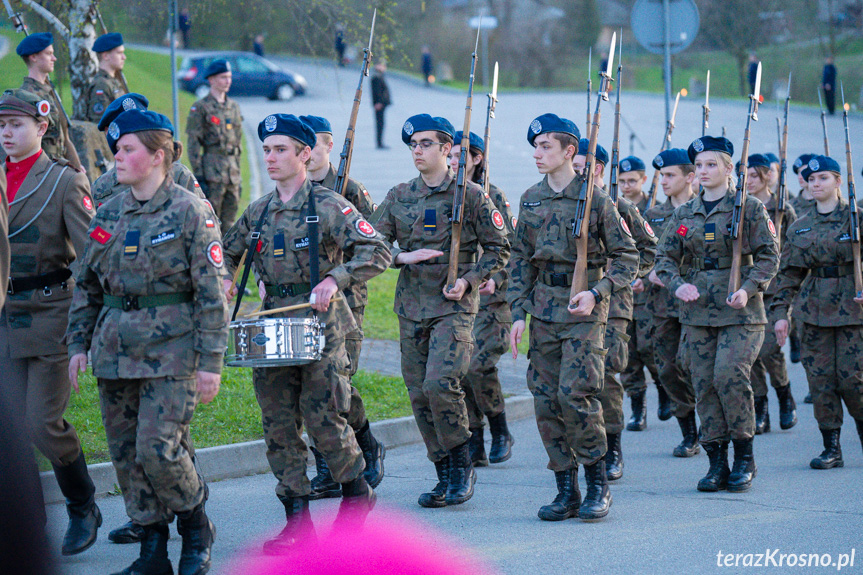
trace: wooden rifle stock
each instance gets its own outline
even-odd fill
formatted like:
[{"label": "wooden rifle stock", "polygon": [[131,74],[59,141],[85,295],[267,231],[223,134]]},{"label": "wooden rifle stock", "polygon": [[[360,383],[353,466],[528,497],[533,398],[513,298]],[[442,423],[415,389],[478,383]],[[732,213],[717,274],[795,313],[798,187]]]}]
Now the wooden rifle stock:
[{"label": "wooden rifle stock", "polygon": [[859,214],[859,208],[857,203],[853,169],[848,118],[848,106],[845,102],[844,93],[844,86],[842,86],[843,114],[843,119],[845,134],[846,164],[847,170],[850,217],[850,231],[852,250],[855,291],[855,297],[863,297],[863,270],[861,270],[861,242]]},{"label": "wooden rifle stock", "polygon": [[617,70],[617,77],[615,115],[613,134],[612,153],[610,162],[609,189],[609,194],[615,205],[617,205],[619,193],[618,175],[619,173],[619,132],[621,112],[620,96],[621,84],[622,65],[619,63]]},{"label": "wooden rifle stock", "polygon": [[779,142],[780,164],[779,182],[773,219],[776,231],[779,248],[781,251],[782,231],[786,209],[787,195],[786,173],[787,169],[788,118],[790,103],[790,90],[791,74],[789,73],[788,89],[784,109],[784,128]]}]

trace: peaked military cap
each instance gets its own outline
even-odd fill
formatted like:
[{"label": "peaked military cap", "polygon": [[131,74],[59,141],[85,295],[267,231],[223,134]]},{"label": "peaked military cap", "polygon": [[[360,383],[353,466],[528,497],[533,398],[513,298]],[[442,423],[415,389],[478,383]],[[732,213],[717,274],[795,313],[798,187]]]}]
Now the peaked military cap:
[{"label": "peaked military cap", "polygon": [[534,147],[534,141],[537,136],[544,133],[563,133],[568,134],[579,140],[581,136],[578,128],[572,121],[547,112],[533,120],[529,126],[527,134],[527,139],[530,145]]},{"label": "peaked military cap", "polygon": [[[475,149],[484,154],[484,140],[477,134],[473,132],[469,132],[469,146],[471,149]],[[455,131],[454,144],[460,145],[461,141],[463,137],[463,130]]]},{"label": "peaked military cap", "polygon": [[259,139],[263,142],[268,137],[274,135],[285,135],[303,144],[313,148],[316,144],[316,136],[314,130],[296,116],[291,114],[274,114],[266,117],[258,126],[258,133]]},{"label": "peaked military cap", "polygon": [[0,98],[0,116],[14,116],[23,114],[34,118],[38,120],[44,118],[47,122],[47,116],[51,110],[51,106],[49,102],[40,98],[39,96],[29,91],[21,89],[6,90]]},{"label": "peaked military cap", "polygon": [[733,144],[726,138],[722,137],[702,136],[691,143],[687,150],[690,161],[690,163],[694,163],[697,154],[707,151],[714,151],[724,153],[733,157]]},{"label": "peaked military cap", "polygon": [[325,118],[318,116],[304,115],[299,117],[299,119],[311,128],[316,133],[325,133],[332,134],[332,129],[329,121]]},{"label": "peaked military cap", "polygon": [[46,32],[32,34],[24,38],[17,46],[16,51],[18,55],[23,57],[38,53],[44,50],[53,44],[53,34]]},{"label": "peaked military cap", "polygon": [[135,109],[142,110],[147,110],[149,105],[149,100],[141,94],[135,93],[128,93],[116,99],[110,104],[106,108],[98,124],[99,131],[105,131],[110,124],[117,116],[126,111]]},{"label": "peaked military cap", "polygon": [[411,136],[416,132],[431,131],[437,131],[448,135],[454,139],[455,137],[455,130],[451,123],[446,119],[442,117],[433,117],[428,114],[420,114],[409,117],[402,128],[402,139],[405,144],[409,144]]},{"label": "peaked military cap", "polygon": [[[603,165],[607,165],[609,158],[608,153],[602,146],[597,143],[596,147],[595,156],[597,162]],[[577,155],[581,155],[586,156],[589,148],[589,140],[586,138],[581,138],[579,142]]]},{"label": "peaked military cap", "polygon": [[106,138],[113,153],[117,154],[117,142],[123,136],[127,134],[152,130],[169,132],[172,136],[174,133],[174,129],[169,119],[165,116],[156,112],[137,109],[133,109],[120,113],[110,124],[107,129]]},{"label": "peaked military cap", "polygon": [[645,171],[646,169],[644,162],[640,158],[633,156],[629,156],[619,161],[619,174],[635,171]]},{"label": "peaked military cap", "polygon": [[832,157],[820,155],[815,155],[801,168],[800,172],[805,180],[808,180],[812,174],[822,172],[833,172],[841,176],[841,170],[839,165]]},{"label": "peaked military cap", "polygon": [[93,45],[92,51],[96,53],[103,53],[114,49],[124,44],[122,34],[115,32],[101,35],[96,40]]},{"label": "peaked military cap", "polygon": [[231,68],[230,64],[227,60],[223,59],[217,59],[210,63],[207,67],[204,74],[205,79],[207,79],[214,75],[231,72]]},{"label": "peaked military cap", "polygon": [[691,165],[692,163],[686,150],[679,148],[672,148],[661,151],[653,160],[652,165],[657,170],[667,167],[683,165]]}]

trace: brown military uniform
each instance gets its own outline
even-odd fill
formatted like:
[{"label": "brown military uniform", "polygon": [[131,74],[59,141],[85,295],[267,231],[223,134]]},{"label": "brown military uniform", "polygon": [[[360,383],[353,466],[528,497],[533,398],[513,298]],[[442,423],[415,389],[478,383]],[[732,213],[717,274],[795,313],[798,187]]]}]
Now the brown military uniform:
[{"label": "brown military uniform", "polygon": [[204,500],[205,487],[183,442],[197,404],[196,371],[221,373],[227,333],[227,308],[222,286],[225,271],[218,229],[207,207],[167,178],[149,201],[140,202],[130,193],[116,196],[98,210],[89,231],[90,239],[77,277],[78,285],[69,314],[67,336],[70,356],[90,351],[94,375],[98,378],[101,408],[111,456],[121,485],[128,515],[140,526],[170,521],[174,513],[192,510]]},{"label": "brown military uniform", "polygon": [[42,138],[42,148],[54,159],[66,158],[73,166],[79,166],[79,157],[71,138],[70,129],[53,89],[49,83],[42,83],[28,76],[23,79],[21,88],[35,94],[50,103],[49,126]]},{"label": "brown military uniform", "polygon": [[77,120],[84,120],[94,123],[98,123],[108,105],[116,99],[128,92],[123,87],[118,71],[117,77],[112,77],[104,69],[99,69],[89,87],[83,91],[82,95],[83,103],[81,107],[83,111],[83,116],[74,118]]},{"label": "brown military uniform", "polygon": [[575,468],[579,464],[593,464],[606,454],[606,438],[602,408],[597,396],[602,389],[606,349],[603,344],[610,297],[613,290],[628,287],[636,275],[638,255],[634,242],[609,196],[597,187],[594,192],[587,228],[582,231],[588,233],[588,286],[600,293],[601,299],[588,317],[576,317],[567,312],[571,282],[576,256],[576,239],[572,235],[579,191],[585,180],[577,176],[560,194],[552,191],[546,178],[523,193],[510,266],[511,281],[507,294],[514,321],[524,320],[531,314],[528,385],[534,397],[537,425],[549,458],[548,468],[556,472]]},{"label": "brown military uniform", "polygon": [[242,138],[242,114],[236,101],[226,97],[224,103],[219,103],[211,93],[199,100],[191,107],[187,121],[186,131],[188,136],[188,155],[193,173],[200,183],[216,214],[220,218],[223,234],[232,226],[236,218],[241,190],[241,179],[240,162]]},{"label": "brown military uniform", "polygon": [[6,183],[5,170],[0,170],[0,310],[5,305],[5,301],[9,274],[9,264],[10,254],[8,238],[8,204],[6,192]]},{"label": "brown military uniform", "polygon": [[86,177],[72,168],[65,160],[54,162],[42,151],[9,206],[9,244],[12,252],[9,271],[12,281],[0,319],[0,368],[4,386],[13,393],[26,416],[36,446],[54,465],[65,466],[75,461],[82,452],[75,428],[63,418],[70,396],[67,349],[64,338],[67,316],[75,284],[70,268],[84,249],[88,227],[94,211]]},{"label": "brown military uniform", "polygon": [[[225,236],[225,249],[229,272],[233,273],[246,249],[250,250],[256,277],[266,285],[268,294],[263,307],[271,309],[308,301],[310,282],[308,226],[305,222],[310,192],[315,194],[316,212],[319,218],[318,230],[320,278],[332,277],[343,291],[354,281],[364,282],[385,270],[391,261],[388,246],[381,236],[345,199],[307,179],[301,188],[286,204],[275,191],[252,203]],[[356,323],[346,301],[335,301],[322,313],[308,309],[295,311],[289,317],[318,317],[325,325],[326,344],[320,361],[298,366],[254,369],[253,384],[262,413],[268,460],[272,471],[279,481],[275,491],[280,498],[306,496],[310,491],[310,483],[306,475],[307,450],[300,433],[304,424],[319,451],[324,455],[335,481],[347,484],[363,471],[365,464],[353,431],[345,419],[350,407],[349,362],[344,345],[345,334],[356,330]],[[249,239],[267,205],[268,212],[258,242]]]},{"label": "brown military uniform", "polygon": [[680,348],[686,368],[691,375],[697,399],[697,411],[702,425],[701,438],[704,443],[727,439],[746,440],[753,437],[755,428],[754,403],[749,371],[763,342],[766,319],[762,294],[778,268],[777,244],[767,212],[762,203],[753,198],[746,202],[743,225],[740,231],[743,237],[741,285],[750,298],[744,309],[736,310],[726,304],[732,252],[730,229],[734,200],[734,190],[730,189],[708,215],[701,194],[678,208],[672,215],[658,249],[656,272],[671,294],[686,282],[695,285],[700,295],[696,302],[679,302],[680,320],[684,327]]},{"label": "brown military uniform", "polygon": [[451,233],[450,220],[456,188],[455,174],[451,170],[437,188],[429,188],[420,177],[392,188],[373,216],[373,222],[381,234],[390,242],[398,242],[399,247],[393,249],[394,260],[398,253],[426,248],[444,252],[443,256],[415,264],[401,266],[393,309],[399,317],[402,371],[409,394],[414,415],[426,445],[429,459],[434,462],[442,461],[449,452],[467,441],[470,435],[462,381],[469,367],[472,348],[474,319],[479,307],[479,285],[501,269],[508,259],[509,250],[503,217],[477,185],[468,182],[466,187],[458,275],[469,283],[468,292],[458,301],[447,300],[442,292],[447,279]]}]

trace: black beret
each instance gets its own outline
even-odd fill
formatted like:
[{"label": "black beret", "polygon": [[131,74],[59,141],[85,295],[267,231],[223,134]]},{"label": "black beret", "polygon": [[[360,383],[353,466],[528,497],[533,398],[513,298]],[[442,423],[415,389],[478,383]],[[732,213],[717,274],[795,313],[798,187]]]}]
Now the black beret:
[{"label": "black beret", "polygon": [[691,163],[694,163],[697,154],[707,151],[714,151],[724,153],[733,157],[733,145],[727,138],[721,137],[704,136],[693,141],[688,148],[687,152]]},{"label": "black beret", "polygon": [[291,114],[280,114],[268,115],[258,126],[258,133],[259,139],[263,142],[268,137],[274,135],[284,135],[312,148],[316,146],[316,136],[314,130],[296,116]]},{"label": "black beret", "polygon": [[436,131],[446,134],[455,140],[455,130],[451,123],[446,119],[441,117],[433,117],[428,114],[420,114],[409,117],[402,128],[402,139],[405,144],[409,144],[411,136],[416,132],[431,131]]},{"label": "black beret", "polygon": [[[607,151],[602,146],[597,143],[596,148],[595,156],[597,163],[604,165],[608,164],[609,157]],[[581,155],[586,156],[589,148],[589,140],[586,138],[581,138],[579,142],[577,155]]]},{"label": "black beret", "polygon": [[653,167],[658,170],[664,167],[667,167],[683,165],[693,165],[686,150],[679,148],[670,148],[659,153],[654,159],[652,163]]},{"label": "black beret", "polygon": [[23,57],[38,53],[44,50],[53,44],[53,34],[46,32],[32,34],[24,38],[17,46],[16,51],[18,55]]},{"label": "black beret", "polygon": [[[469,146],[471,149],[475,149],[484,154],[484,140],[477,134],[473,132],[469,132]],[[455,132],[454,142],[459,146],[463,137],[463,132],[464,131],[460,130]]]},{"label": "black beret", "polygon": [[93,45],[92,51],[96,53],[101,53],[109,51],[123,45],[123,38],[120,33],[114,32],[116,33],[108,33],[98,37]]},{"label": "black beret", "polygon": [[795,174],[798,174],[800,170],[803,166],[809,162],[809,160],[816,156],[816,154],[807,153],[798,157],[792,165],[792,169]]},{"label": "black beret", "polygon": [[51,104],[34,93],[23,89],[6,90],[0,98],[0,116],[12,116],[24,114],[37,119],[44,118],[47,122],[47,117],[51,110]]},{"label": "black beret", "polygon": [[230,64],[227,60],[223,59],[217,59],[210,63],[207,67],[204,73],[205,80],[214,75],[231,72],[231,68]]},{"label": "black beret", "polygon": [[143,110],[147,110],[149,105],[148,99],[143,95],[136,93],[128,93],[116,99],[110,104],[106,108],[98,124],[99,131],[105,131],[112,121],[120,114],[126,111],[136,109]]},{"label": "black beret", "polygon": [[808,180],[811,174],[822,172],[833,172],[841,176],[841,170],[839,165],[835,160],[828,156],[816,155],[809,160],[807,164],[802,167],[800,171],[804,179]]},{"label": "black beret", "polygon": [[172,136],[174,133],[174,129],[169,119],[165,116],[156,112],[137,109],[132,109],[119,114],[107,128],[106,138],[113,153],[117,153],[117,141],[124,135],[137,132],[154,130],[169,132]]},{"label": "black beret", "polygon": [[619,161],[619,173],[621,174],[634,171],[645,171],[646,169],[644,162],[640,158],[633,156],[629,156]]},{"label": "black beret", "polygon": [[528,128],[527,137],[528,142],[533,146],[535,138],[541,134],[546,133],[563,133],[568,134],[577,139],[581,138],[579,128],[572,121],[547,112],[533,120]]},{"label": "black beret", "polygon": [[316,133],[325,133],[332,134],[332,129],[329,121],[325,118],[319,116],[305,115],[303,116],[299,116],[299,119],[311,128]]}]

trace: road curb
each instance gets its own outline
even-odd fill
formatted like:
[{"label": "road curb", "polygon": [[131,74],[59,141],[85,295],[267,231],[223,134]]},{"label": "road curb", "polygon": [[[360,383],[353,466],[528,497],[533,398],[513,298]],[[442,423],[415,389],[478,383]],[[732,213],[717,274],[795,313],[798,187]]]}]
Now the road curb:
[{"label": "road curb", "polygon": [[[196,451],[200,470],[207,481],[216,481],[270,472],[266,456],[266,449],[263,439],[248,442],[205,448]],[[372,423],[371,427],[377,439],[389,448],[393,448],[418,443],[423,441],[413,416],[408,416]],[[97,496],[101,497],[118,491],[116,475],[112,464],[108,462],[88,465],[89,473],[96,487]],[[528,395],[510,396],[506,401],[507,421],[515,421],[534,416],[533,397]],[[64,502],[53,472],[42,472],[40,476],[46,504]]]}]

